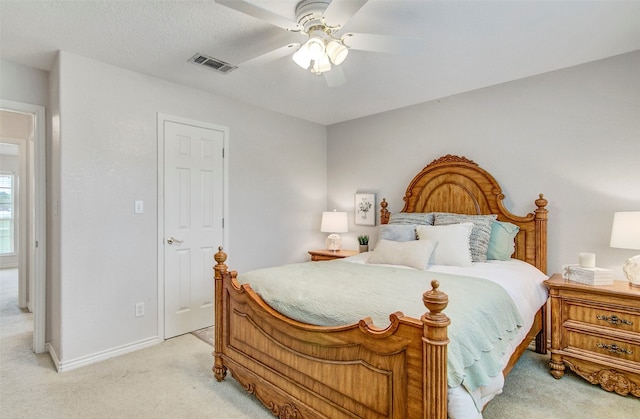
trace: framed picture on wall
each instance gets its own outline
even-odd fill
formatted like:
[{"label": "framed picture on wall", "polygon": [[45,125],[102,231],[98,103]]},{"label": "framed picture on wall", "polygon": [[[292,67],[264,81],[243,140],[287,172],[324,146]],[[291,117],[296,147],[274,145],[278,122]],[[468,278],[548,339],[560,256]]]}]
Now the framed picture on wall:
[{"label": "framed picture on wall", "polygon": [[376,225],[375,206],[375,194],[369,193],[355,193],[355,225],[363,225],[374,226]]}]

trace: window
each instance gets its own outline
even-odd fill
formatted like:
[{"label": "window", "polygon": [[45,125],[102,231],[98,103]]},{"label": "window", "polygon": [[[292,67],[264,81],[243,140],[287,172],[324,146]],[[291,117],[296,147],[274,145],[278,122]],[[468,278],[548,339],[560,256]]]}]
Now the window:
[{"label": "window", "polygon": [[5,172],[0,172],[0,255],[15,254],[15,199],[14,174]]}]

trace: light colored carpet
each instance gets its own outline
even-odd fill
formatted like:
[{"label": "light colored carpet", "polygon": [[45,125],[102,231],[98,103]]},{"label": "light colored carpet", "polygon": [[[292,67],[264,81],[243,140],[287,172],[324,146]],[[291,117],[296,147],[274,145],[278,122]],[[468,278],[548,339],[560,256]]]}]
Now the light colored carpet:
[{"label": "light colored carpet", "polygon": [[632,396],[623,397],[603,390],[598,386],[593,385],[567,369],[565,376],[557,381],[548,372],[549,355],[539,355],[532,351],[526,351],[506,379],[503,393],[488,404],[483,413],[485,419],[539,418],[570,419],[576,418],[585,419],[602,419],[606,418],[629,419],[640,419],[640,400]]},{"label": "light colored carpet", "polygon": [[191,332],[192,334],[206,343],[207,343],[213,347],[214,345],[214,330],[213,326],[201,329]]},{"label": "light colored carpet", "polygon": [[[9,419],[28,418],[201,418],[272,418],[272,414],[230,377],[220,384],[216,381],[211,370],[213,362],[211,346],[192,334],[180,336],[149,348],[64,373],[57,373],[48,355],[34,355],[31,350],[31,315],[16,308],[17,297],[5,271],[0,273],[0,302],[2,314],[0,321],[0,417]],[[504,393],[491,402],[483,414],[486,419],[539,418],[637,418],[640,406],[637,399],[610,394],[571,374],[557,381],[547,373],[546,358],[527,351],[508,377]]]}]

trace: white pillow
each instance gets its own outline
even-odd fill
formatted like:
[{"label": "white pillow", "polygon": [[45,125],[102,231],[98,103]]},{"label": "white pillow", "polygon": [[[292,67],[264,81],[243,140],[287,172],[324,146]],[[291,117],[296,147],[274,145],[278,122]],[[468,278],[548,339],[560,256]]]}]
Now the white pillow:
[{"label": "white pillow", "polygon": [[416,227],[417,234],[419,241],[426,240],[437,242],[437,245],[432,254],[431,260],[431,264],[467,267],[472,265],[472,258],[470,248],[470,237],[473,225],[470,221],[464,223],[436,226],[420,225]]},{"label": "white pillow", "polygon": [[381,239],[379,241],[369,257],[367,263],[374,264],[381,264],[402,265],[424,270],[428,264],[435,245],[434,243],[428,240],[400,242]]}]

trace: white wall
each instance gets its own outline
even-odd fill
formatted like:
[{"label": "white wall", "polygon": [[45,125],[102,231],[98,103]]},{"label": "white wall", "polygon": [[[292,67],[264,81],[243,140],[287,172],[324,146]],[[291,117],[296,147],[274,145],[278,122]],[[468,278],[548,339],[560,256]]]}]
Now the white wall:
[{"label": "white wall", "polygon": [[46,341],[54,351],[61,353],[62,326],[61,322],[63,301],[61,287],[61,227],[59,215],[60,180],[60,145],[61,139],[60,116],[60,73],[59,56],[56,60],[49,74],[49,97],[48,140],[46,153],[47,199],[47,215],[46,219],[47,227],[47,255],[46,280],[47,284],[46,295]]},{"label": "white wall", "polygon": [[2,99],[42,106],[48,106],[48,72],[19,64],[5,60],[0,60],[0,94]]},{"label": "white wall", "polygon": [[[242,271],[252,268],[308,259],[306,252],[309,242],[322,242],[315,224],[326,203],[326,127],[248,106],[61,51],[51,84],[58,89],[51,102],[59,101],[59,171],[52,172],[60,186],[52,200],[59,203],[53,222],[59,224],[59,254],[60,281],[53,308],[60,311],[59,336],[52,337],[55,352],[61,364],[83,362],[102,353],[145,341],[157,335],[158,268],[157,253],[157,158],[158,148],[156,128],[157,112],[229,127],[230,202],[227,226],[230,232],[230,267]],[[134,318],[134,304],[145,301],[145,317]],[[143,200],[145,211],[141,216],[133,213],[133,200]]]},{"label": "white wall", "polygon": [[[640,210],[640,60],[640,51],[616,57],[462,94],[386,113],[334,125],[328,128],[328,180],[329,202],[338,208],[353,211],[353,195],[357,190],[377,193],[378,201],[385,196],[392,212],[402,209],[405,189],[413,176],[434,159],[446,154],[465,155],[494,175],[506,196],[505,204],[515,213],[522,215],[535,209],[534,201],[541,192],[549,200],[548,273],[559,272],[563,264],[578,262],[578,252],[584,251],[597,253],[597,266],[614,269],[618,277],[623,278],[621,268],[623,261],[639,251],[608,248],[613,212],[624,210]],[[354,244],[356,234],[365,232],[376,237],[376,228],[356,227],[349,235]]]}]

